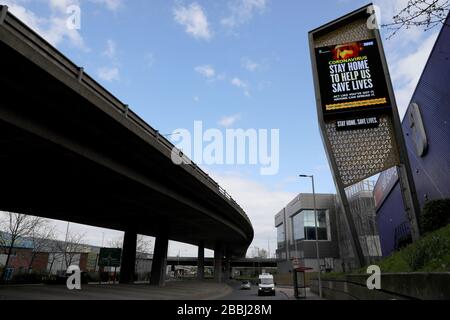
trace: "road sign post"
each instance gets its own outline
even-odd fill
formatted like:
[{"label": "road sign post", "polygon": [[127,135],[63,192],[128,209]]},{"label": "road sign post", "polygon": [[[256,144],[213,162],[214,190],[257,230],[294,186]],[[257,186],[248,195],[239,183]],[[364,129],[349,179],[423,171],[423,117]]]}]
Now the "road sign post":
[{"label": "road sign post", "polygon": [[[115,285],[116,269],[118,267],[120,267],[121,259],[122,249],[118,248],[101,248],[100,251],[98,261],[98,266],[101,267],[113,267],[115,268],[114,273],[114,278],[113,282]],[[101,282],[101,273],[100,275],[100,284]],[[108,281],[109,283],[109,278]]]}]

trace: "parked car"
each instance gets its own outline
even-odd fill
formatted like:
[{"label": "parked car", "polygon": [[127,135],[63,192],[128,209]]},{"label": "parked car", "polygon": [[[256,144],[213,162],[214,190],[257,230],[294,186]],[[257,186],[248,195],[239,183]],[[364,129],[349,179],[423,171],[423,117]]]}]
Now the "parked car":
[{"label": "parked car", "polygon": [[250,281],[246,280],[247,281],[242,281],[241,286],[241,290],[249,290],[251,289],[251,285]]}]

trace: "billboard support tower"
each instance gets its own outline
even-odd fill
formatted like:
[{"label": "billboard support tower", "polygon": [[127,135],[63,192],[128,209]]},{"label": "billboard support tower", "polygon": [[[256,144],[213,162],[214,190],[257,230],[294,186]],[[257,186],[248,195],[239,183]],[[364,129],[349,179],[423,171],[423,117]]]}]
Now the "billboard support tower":
[{"label": "billboard support tower", "polygon": [[414,241],[419,238],[419,221],[420,211],[394,94],[380,35],[377,25],[374,6],[370,4],[309,32],[309,41],[319,126],[327,157],[351,236],[350,240],[355,256],[355,263],[360,266],[365,265],[365,260],[345,189],[350,186],[394,166],[399,166],[401,184],[405,207],[411,227],[411,234]]}]

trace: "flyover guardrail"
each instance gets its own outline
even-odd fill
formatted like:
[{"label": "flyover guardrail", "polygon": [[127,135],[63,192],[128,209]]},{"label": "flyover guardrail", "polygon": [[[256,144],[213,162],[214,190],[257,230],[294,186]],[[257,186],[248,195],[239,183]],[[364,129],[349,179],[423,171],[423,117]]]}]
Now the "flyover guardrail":
[{"label": "flyover guardrail", "polygon": [[[116,97],[102,86],[86,72],[83,67],[78,66],[56,49],[42,37],[9,12],[7,6],[0,5],[0,26],[7,26],[11,31],[15,31],[16,34],[30,42],[48,58],[62,69],[67,74],[76,80],[105,101],[118,112],[122,114],[130,121],[158,142],[159,145],[172,152],[175,147],[172,143],[130,109],[128,105],[122,102]],[[250,219],[242,208],[232,197],[229,193],[197,165],[190,160],[186,165],[188,166],[202,178],[203,182],[220,195],[223,199],[227,201],[251,224]]]}]

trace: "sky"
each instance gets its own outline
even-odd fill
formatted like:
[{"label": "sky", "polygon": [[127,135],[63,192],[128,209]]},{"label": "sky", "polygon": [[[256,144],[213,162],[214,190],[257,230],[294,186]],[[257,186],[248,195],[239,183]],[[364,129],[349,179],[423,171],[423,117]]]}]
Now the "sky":
[{"label": "sky", "polygon": [[[261,165],[217,164],[200,164],[244,209],[252,221],[256,233],[252,247],[269,248],[272,255],[276,246],[276,232],[273,216],[300,192],[311,193],[311,180],[298,178],[298,174],[314,174],[317,193],[336,193],[318,129],[307,34],[311,30],[340,16],[366,5],[368,1],[350,0],[283,1],[267,0],[75,0],[0,0],[0,4],[7,4],[11,12],[40,34],[135,112],[150,125],[175,141],[180,128],[193,131],[195,121],[202,121],[203,129],[232,129],[279,130],[279,169],[274,175],[261,175]],[[440,29],[436,28],[425,32],[419,29],[404,30],[388,41],[388,30],[382,30],[387,59],[401,116],[403,115]],[[85,232],[87,242],[94,245],[106,245],[113,239],[123,236],[121,232],[70,224],[72,232]],[[381,8],[381,23],[387,23],[406,4],[408,0],[379,0],[373,2]],[[168,255],[196,255],[195,247],[171,242]],[[67,28],[66,21],[74,14],[73,8],[79,8],[79,29]],[[66,229],[66,223],[57,222],[62,239]]]}]

